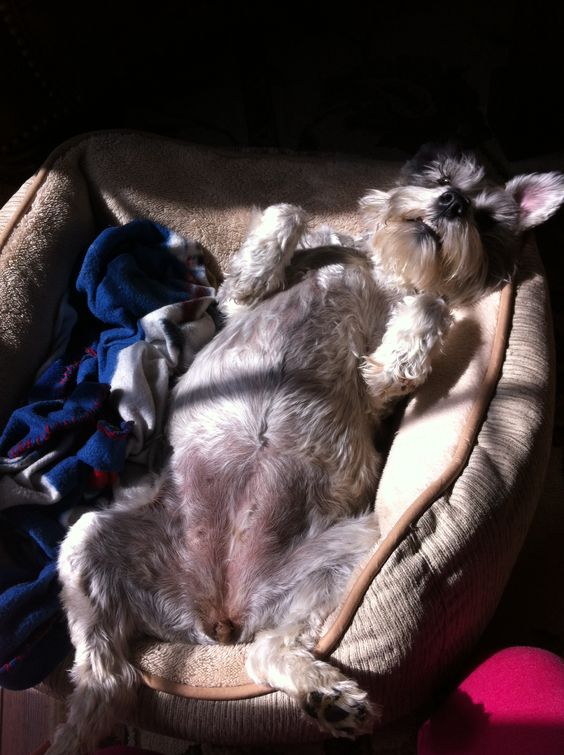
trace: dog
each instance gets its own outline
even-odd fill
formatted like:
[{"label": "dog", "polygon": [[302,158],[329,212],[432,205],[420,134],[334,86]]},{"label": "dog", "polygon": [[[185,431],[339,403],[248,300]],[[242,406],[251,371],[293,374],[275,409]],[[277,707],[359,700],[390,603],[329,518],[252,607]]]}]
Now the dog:
[{"label": "dog", "polygon": [[75,656],[67,721],[59,728],[48,755],[88,753],[134,703],[141,676],[130,660],[131,641],[142,635],[189,643],[249,643],[245,668],[252,680],[286,692],[325,733],[351,737],[370,730],[380,711],[356,681],[312,652],[324,619],[339,605],[351,576],[379,537],[373,506],[382,458],[374,442],[393,406],[426,380],[447,336],[454,306],[469,303],[511,278],[524,232],[552,216],[564,199],[564,176],[558,173],[521,175],[500,186],[488,182],[476,158],[449,147],[438,151],[425,148],[404,167],[397,185],[388,191],[373,190],[359,202],[368,232],[355,240],[328,229],[309,231],[303,209],[287,204],[272,205],[259,216],[232,262],[218,296],[226,325],[200,353],[172,391],[167,434],[173,451],[164,472],[144,494],[115,501],[111,507],[83,515],[69,531],[60,549],[59,575]]}]

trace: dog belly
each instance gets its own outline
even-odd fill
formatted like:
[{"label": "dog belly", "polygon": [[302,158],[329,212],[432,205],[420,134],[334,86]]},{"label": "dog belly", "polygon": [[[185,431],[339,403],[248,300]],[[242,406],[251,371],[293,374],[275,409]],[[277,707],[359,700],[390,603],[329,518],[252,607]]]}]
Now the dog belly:
[{"label": "dog belly", "polygon": [[[307,534],[314,529],[320,534],[338,520],[358,514],[370,507],[374,499],[379,458],[374,449],[370,430],[360,422],[353,433],[360,438],[365,434],[365,442],[357,442],[358,452],[348,460],[344,451],[340,459],[338,448],[327,451],[326,437],[346,436],[350,428],[306,418],[297,423],[295,405],[289,405],[275,393],[276,410],[270,408],[267,399],[256,401],[253,413],[235,411],[230,403],[221,410],[221,418],[228,418],[218,431],[218,422],[188,427],[190,437],[174,464],[186,520],[186,548],[189,555],[189,590],[204,633],[213,642],[249,641],[257,630],[270,626],[280,607],[303,575],[295,572],[295,555]],[[308,568],[306,559],[301,569]]]},{"label": "dog belly", "polygon": [[[308,571],[319,572],[326,564],[326,551],[317,542],[335,526],[348,519],[326,509],[331,495],[331,477],[326,470],[315,468],[292,457],[259,455],[243,464],[224,464],[220,469],[213,460],[199,458],[193,466],[193,473],[187,477],[185,490],[186,550],[189,559],[187,583],[194,609],[199,618],[199,625],[210,642],[249,641],[257,631],[273,625],[284,604],[291,602],[293,593],[302,588]],[[348,516],[357,515],[368,509],[375,493],[375,484],[366,487],[362,501],[348,502]],[[203,488],[202,481],[213,475],[214,481]]]},{"label": "dog belly", "polygon": [[235,318],[199,356],[175,389],[169,430],[174,451],[172,465],[187,521],[186,534],[193,596],[205,635],[215,642],[245,641],[269,622],[301,576],[294,573],[292,558],[312,528],[321,533],[341,518],[357,515],[373,503],[379,461],[373,443],[374,424],[369,415],[358,366],[359,356],[365,352],[365,311],[343,314],[342,286],[335,295],[319,291],[319,283],[312,279],[269,299],[243,317]]}]

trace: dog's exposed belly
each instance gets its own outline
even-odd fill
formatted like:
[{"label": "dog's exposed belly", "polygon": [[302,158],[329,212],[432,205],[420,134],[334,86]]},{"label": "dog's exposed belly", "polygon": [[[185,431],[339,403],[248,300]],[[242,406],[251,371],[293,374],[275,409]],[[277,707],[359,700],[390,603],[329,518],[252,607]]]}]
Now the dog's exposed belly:
[{"label": "dog's exposed belly", "polygon": [[[171,414],[171,437],[174,453],[172,467],[184,502],[189,590],[202,632],[212,641],[226,642],[250,639],[258,629],[275,625],[289,595],[312,568],[319,545],[312,533],[328,532],[335,522],[367,510],[373,502],[380,462],[373,443],[374,424],[359,371],[359,357],[371,350],[378,335],[369,326],[387,320],[376,309],[386,306],[365,266],[333,266],[314,271],[288,290],[274,295],[240,317],[236,315],[198,358],[176,387]],[[346,304],[349,296],[355,296],[355,310]]]}]

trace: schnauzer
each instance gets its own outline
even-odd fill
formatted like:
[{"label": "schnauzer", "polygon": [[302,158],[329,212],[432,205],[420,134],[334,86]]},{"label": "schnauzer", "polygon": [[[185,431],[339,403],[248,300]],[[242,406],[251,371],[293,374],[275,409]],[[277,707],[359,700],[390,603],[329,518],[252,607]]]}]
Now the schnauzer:
[{"label": "schnauzer", "polygon": [[183,643],[249,643],[246,666],[250,679],[286,692],[326,733],[348,737],[369,730],[379,711],[355,681],[312,652],[323,621],[344,596],[350,577],[378,538],[378,524],[372,509],[381,461],[373,441],[393,403],[425,381],[449,328],[452,307],[473,300],[511,276],[524,231],[548,218],[564,201],[564,176],[554,173],[518,176],[503,186],[489,184],[476,158],[447,149],[436,154],[424,150],[404,168],[398,185],[390,191],[371,191],[360,203],[369,229],[363,238],[354,240],[326,229],[308,232],[304,211],[287,203],[269,207],[260,217],[234,258],[218,297],[227,323],[177,383],[170,400],[168,435],[173,451],[166,469],[149,493],[134,500],[119,500],[105,510],[85,514],[69,531],[60,551],[59,567],[63,598],[75,651],[68,719],[59,729],[49,755],[87,753],[134,701],[141,676],[130,660],[131,641],[142,634]]}]

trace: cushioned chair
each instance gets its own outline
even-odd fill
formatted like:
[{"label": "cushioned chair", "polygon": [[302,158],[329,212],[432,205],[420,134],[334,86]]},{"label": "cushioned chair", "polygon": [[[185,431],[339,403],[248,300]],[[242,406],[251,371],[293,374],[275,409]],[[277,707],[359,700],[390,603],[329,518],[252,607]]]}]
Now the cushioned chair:
[{"label": "cushioned chair", "polygon": [[[514,283],[485,297],[477,306],[461,310],[431,377],[407,406],[390,449],[376,500],[383,532],[352,584],[341,606],[326,622],[317,651],[348,670],[383,705],[383,727],[419,708],[473,646],[494,611],[529,526],[542,485],[551,434],[553,390],[553,356],[546,287],[534,242],[527,238]],[[356,159],[231,153],[200,148],[143,134],[117,131],[90,134],[62,145],[10,201],[1,213],[0,298],[0,423],[4,422],[47,352],[57,305],[68,284],[75,261],[102,228],[146,216],[202,243],[207,251],[210,274],[216,278],[243,237],[253,207],[284,201],[303,205],[316,223],[326,222],[344,231],[359,232],[356,202],[368,188],[391,186],[398,164]],[[144,727],[194,741],[225,743],[308,742],[322,737],[284,694],[250,683],[244,671],[245,646],[185,646],[148,640],[137,647],[135,659],[147,682],[140,695],[137,717]],[[64,694],[66,682],[62,669],[47,681],[52,692]]]}]

